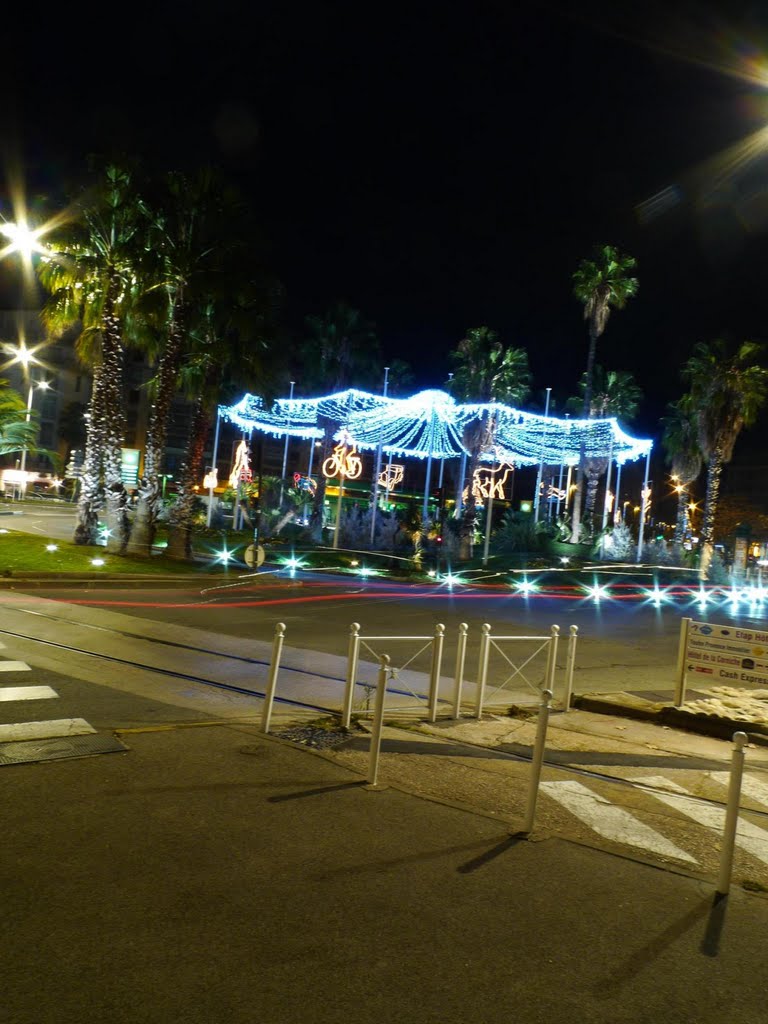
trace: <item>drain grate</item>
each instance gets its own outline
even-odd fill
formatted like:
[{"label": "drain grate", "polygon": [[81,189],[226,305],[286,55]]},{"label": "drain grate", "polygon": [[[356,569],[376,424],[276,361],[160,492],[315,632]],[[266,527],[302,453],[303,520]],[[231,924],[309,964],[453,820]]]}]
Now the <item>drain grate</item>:
[{"label": "drain grate", "polygon": [[86,757],[98,754],[125,751],[130,749],[113,736],[94,734],[66,737],[58,737],[49,739],[0,743],[0,766],[29,762]]}]

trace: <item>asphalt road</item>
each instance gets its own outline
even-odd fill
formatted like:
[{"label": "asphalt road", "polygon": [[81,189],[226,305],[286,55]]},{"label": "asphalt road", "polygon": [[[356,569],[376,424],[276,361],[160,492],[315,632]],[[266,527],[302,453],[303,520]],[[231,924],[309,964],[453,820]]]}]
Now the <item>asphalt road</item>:
[{"label": "asphalt road", "polygon": [[292,579],[267,573],[245,576],[233,571],[229,581],[191,588],[149,589],[136,585],[80,588],[38,587],[33,593],[57,601],[104,608],[143,618],[211,631],[224,635],[270,642],[277,622],[286,623],[286,645],[346,657],[351,623],[359,623],[361,634],[369,636],[433,636],[437,622],[445,625],[444,666],[454,665],[459,623],[468,623],[468,666],[473,664],[483,623],[490,623],[493,635],[548,635],[553,624],[561,627],[560,662],[565,658],[565,641],[573,624],[578,627],[574,692],[607,692],[631,689],[655,689],[673,687],[681,620],[685,616],[709,621],[764,625],[761,610],[742,606],[736,611],[727,602],[703,608],[681,597],[655,606],[653,599],[595,599],[581,593],[555,597],[540,593],[524,595],[505,584],[492,587],[411,584],[300,574]]}]

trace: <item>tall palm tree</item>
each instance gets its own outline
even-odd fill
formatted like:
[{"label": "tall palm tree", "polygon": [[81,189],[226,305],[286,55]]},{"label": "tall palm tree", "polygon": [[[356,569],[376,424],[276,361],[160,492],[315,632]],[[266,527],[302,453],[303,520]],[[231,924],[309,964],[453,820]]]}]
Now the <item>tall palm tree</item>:
[{"label": "tall palm tree", "polygon": [[75,347],[82,361],[93,367],[94,377],[88,414],[86,442],[74,542],[80,544],[96,544],[99,514],[105,494],[109,551],[124,553],[128,537],[126,495],[121,473],[125,423],[125,406],[123,392],[124,320],[140,286],[142,258],[146,251],[131,171],[111,164],[105,168],[95,187],[84,192],[74,206],[75,218],[47,236],[51,255],[43,257],[38,265],[38,276],[50,295],[42,314],[48,328],[57,331],[76,323],[81,326]]},{"label": "tall palm tree", "polygon": [[[359,311],[340,300],[321,316],[316,315],[308,316],[305,321],[307,336],[303,349],[307,386],[330,394],[344,390],[353,385],[362,387],[380,380],[379,359],[379,345],[374,325],[366,320]],[[314,497],[311,521],[314,534],[321,539],[326,486],[325,477],[320,472]],[[334,444],[333,435],[339,428],[339,424],[333,420],[320,416],[317,424],[323,431],[320,466],[330,454]]]},{"label": "tall palm tree", "polygon": [[668,415],[662,419],[662,442],[672,477],[676,480],[677,504],[676,523],[674,537],[674,545],[682,545],[685,535],[690,497],[687,488],[699,476],[703,463],[703,457],[699,441],[697,415],[690,395],[686,394],[676,401],[668,404]]},{"label": "tall palm tree", "polygon": [[768,370],[757,363],[765,347],[750,341],[745,341],[734,347],[722,338],[708,343],[698,343],[683,369],[683,378],[689,385],[691,406],[695,411],[699,444],[707,467],[707,486],[701,538],[700,573],[706,574],[712,557],[716,515],[722,469],[731,459],[736,442],[742,429],[753,425],[768,396]]},{"label": "tall palm tree", "polygon": [[194,178],[178,172],[169,173],[156,193],[141,204],[149,226],[149,248],[157,258],[155,269],[156,283],[145,292],[145,313],[154,314],[155,321],[160,323],[159,343],[152,353],[157,360],[157,373],[152,383],[153,397],[145,445],[143,473],[138,482],[138,500],[128,547],[129,553],[138,556],[150,556],[161,503],[160,473],[173,397],[176,392],[179,372],[189,341],[191,309],[198,295],[208,296],[217,278],[223,276],[225,255],[235,244],[234,226],[241,204],[232,189],[225,185],[211,169],[203,169]]},{"label": "tall palm tree", "polygon": [[[461,401],[482,404],[498,403],[522,404],[529,391],[531,378],[526,350],[504,346],[496,331],[486,326],[470,329],[449,356],[456,368],[450,385],[452,394]],[[497,425],[494,417],[486,412],[465,427],[463,442],[469,455],[467,479],[472,482],[482,454],[492,451]],[[464,505],[460,532],[461,558],[471,557],[476,515],[476,499],[470,482],[467,499]]]},{"label": "tall palm tree", "polygon": [[[636,261],[633,257],[621,254],[614,246],[603,245],[596,248],[593,259],[581,261],[573,276],[574,296],[584,305],[584,318],[588,321],[589,343],[583,403],[583,417],[589,417],[592,399],[593,373],[597,341],[604,331],[612,308],[623,309],[627,300],[636,294],[639,281],[629,273],[636,267]],[[572,541],[577,544],[579,540],[583,489],[585,452],[582,447],[572,521]]]}]

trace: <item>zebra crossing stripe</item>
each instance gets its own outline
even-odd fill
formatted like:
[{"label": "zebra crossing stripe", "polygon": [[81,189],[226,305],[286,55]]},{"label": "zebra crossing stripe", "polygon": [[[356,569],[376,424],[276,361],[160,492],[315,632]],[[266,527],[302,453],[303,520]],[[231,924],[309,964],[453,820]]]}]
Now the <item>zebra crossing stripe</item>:
[{"label": "zebra crossing stripe", "polygon": [[82,718],[69,719],[16,723],[0,725],[0,743],[29,740],[55,738],[66,736],[91,734],[97,731]]},{"label": "zebra crossing stripe", "polygon": [[17,687],[0,687],[0,702],[17,701],[41,699],[58,698],[57,692],[50,687],[45,685],[39,686]]},{"label": "zebra crossing stripe", "polygon": [[29,665],[22,661],[0,661],[0,672],[29,671],[31,670]]},{"label": "zebra crossing stripe", "polygon": [[[633,782],[669,791],[668,793],[652,792],[652,797],[701,824],[722,834],[725,821],[725,810],[695,799],[682,787],[664,777],[644,777],[634,779]],[[736,844],[762,862],[768,864],[768,832],[740,817],[737,827]]]},{"label": "zebra crossing stripe", "polygon": [[[758,803],[768,806],[768,785],[756,779],[750,775],[744,774],[742,778],[742,792]],[[711,779],[727,788],[730,780],[730,773],[726,772],[717,772],[713,771],[706,773]]]},{"label": "zebra crossing stripe", "polygon": [[695,864],[696,860],[653,829],[641,822],[628,812],[616,806],[578,782],[567,780],[558,782],[541,782],[541,789],[587,825],[600,836],[611,841],[644,849],[656,854]]}]

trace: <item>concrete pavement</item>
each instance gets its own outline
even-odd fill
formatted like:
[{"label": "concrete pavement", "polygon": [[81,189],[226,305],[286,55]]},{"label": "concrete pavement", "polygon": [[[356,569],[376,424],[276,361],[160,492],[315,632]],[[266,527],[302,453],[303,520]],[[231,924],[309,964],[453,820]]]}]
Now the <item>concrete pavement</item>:
[{"label": "concrete pavement", "polygon": [[768,901],[737,891],[715,904],[711,885],[555,839],[520,841],[503,822],[397,790],[365,791],[359,775],[321,756],[263,736],[245,724],[221,725],[122,735],[131,750],[119,755],[0,769],[4,956],[2,962],[3,1019],[12,1024],[68,1024],[72,1021],[204,1024],[415,1021],[424,1022],[610,1022],[614,1024],[714,1024],[728,1018],[754,1024],[765,1021],[762,936],[768,923]]}]

